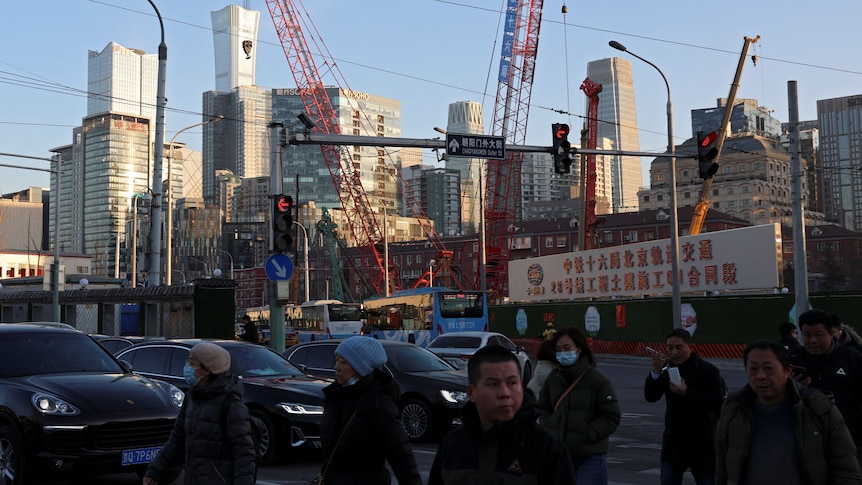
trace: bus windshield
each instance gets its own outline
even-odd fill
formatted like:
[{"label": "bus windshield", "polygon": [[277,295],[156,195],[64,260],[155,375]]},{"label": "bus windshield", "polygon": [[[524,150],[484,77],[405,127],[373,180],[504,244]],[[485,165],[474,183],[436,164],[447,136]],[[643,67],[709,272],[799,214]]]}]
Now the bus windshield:
[{"label": "bus windshield", "polygon": [[482,317],[484,313],[483,301],[481,293],[471,292],[473,293],[463,292],[446,292],[440,294],[440,316],[444,318],[471,317]]},{"label": "bus windshield", "polygon": [[358,321],[361,317],[361,305],[357,304],[329,304],[329,321]]}]

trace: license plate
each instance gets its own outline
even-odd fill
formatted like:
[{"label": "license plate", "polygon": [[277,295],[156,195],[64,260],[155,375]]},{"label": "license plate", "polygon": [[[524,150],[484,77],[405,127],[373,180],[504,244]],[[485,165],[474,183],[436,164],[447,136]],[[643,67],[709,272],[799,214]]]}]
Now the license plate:
[{"label": "license plate", "polygon": [[122,451],[122,466],[151,463],[150,462],[155,458],[156,454],[160,451],[161,447],[152,447],[148,448],[144,448]]}]

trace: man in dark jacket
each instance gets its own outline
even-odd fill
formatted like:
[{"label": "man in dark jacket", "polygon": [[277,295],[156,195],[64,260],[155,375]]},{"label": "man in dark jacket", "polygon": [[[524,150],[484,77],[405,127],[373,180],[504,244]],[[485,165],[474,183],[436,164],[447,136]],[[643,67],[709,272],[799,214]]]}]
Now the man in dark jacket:
[{"label": "man in dark jacket", "polygon": [[763,340],[750,344],[743,354],[748,383],[742,390],[731,393],[722,409],[717,428],[716,451],[717,456],[716,481],[718,485],[759,484],[858,485],[862,479],[858,464],[854,458],[855,446],[840,413],[827,396],[818,391],[800,386],[790,378],[791,370],[790,358],[785,348],[778,342]]},{"label": "man in dark jacket", "polygon": [[254,447],[248,411],[242,400],[243,391],[242,383],[229,373],[230,355],[224,348],[209,342],[202,342],[192,347],[184,372],[184,378],[191,387],[187,393],[170,438],[149,466],[143,481],[144,485],[156,484],[173,468],[184,462],[185,484],[211,484],[251,485],[255,483],[256,468]]},{"label": "man in dark jacket", "polygon": [[810,310],[801,314],[798,319],[800,329],[803,335],[803,348],[790,357],[795,368],[800,366],[805,370],[794,373],[795,379],[803,385],[831,393],[835,403],[842,415],[857,447],[857,458],[862,465],[862,354],[834,341],[832,334],[832,328],[835,322],[829,314],[820,310]]},{"label": "man in dark jacket", "polygon": [[259,333],[256,325],[251,319],[249,315],[244,315],[242,319],[243,323],[243,333],[242,337],[245,341],[253,343],[259,343]]},{"label": "man in dark jacket", "polygon": [[[645,381],[644,390],[645,399],[649,402],[657,402],[663,395],[666,401],[665,428],[662,441],[661,462],[661,485],[681,485],[685,470],[690,469],[697,485],[710,485],[714,484],[715,462],[714,441],[716,424],[725,393],[724,381],[716,367],[700,358],[691,348],[691,335],[684,329],[673,329],[666,338],[667,357],[658,352],[653,353],[651,370]],[[677,369],[681,379],[679,385],[671,381],[668,369]]]},{"label": "man in dark jacket", "polygon": [[791,322],[785,322],[780,325],[778,329],[780,336],[779,342],[792,354],[802,348],[802,346],[799,342],[798,337],[798,328]]},{"label": "man in dark jacket", "polygon": [[535,422],[538,416],[532,391],[524,390],[517,359],[510,351],[498,346],[486,346],[475,353],[468,363],[468,396],[471,402],[466,405],[462,413],[462,426],[449,433],[440,443],[429,477],[428,485],[455,485],[492,483],[496,485],[521,484],[551,485],[575,483],[575,474],[569,455],[561,441]]}]

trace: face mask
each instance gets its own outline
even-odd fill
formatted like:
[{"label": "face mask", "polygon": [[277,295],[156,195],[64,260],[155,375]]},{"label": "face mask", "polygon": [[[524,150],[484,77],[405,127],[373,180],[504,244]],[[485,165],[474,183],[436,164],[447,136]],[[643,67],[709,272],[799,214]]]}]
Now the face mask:
[{"label": "face mask", "polygon": [[564,367],[570,366],[576,362],[578,355],[575,350],[569,350],[571,351],[556,352],[556,359],[559,364]]},{"label": "face mask", "polygon": [[359,377],[356,375],[355,375],[349,379],[344,385],[343,383],[343,387],[347,387],[351,386],[355,384],[359,381]]},{"label": "face mask", "polygon": [[199,382],[200,382],[200,378],[195,376],[196,368],[195,368],[188,364],[185,364],[183,370],[183,376],[185,381],[192,387],[196,387]]}]

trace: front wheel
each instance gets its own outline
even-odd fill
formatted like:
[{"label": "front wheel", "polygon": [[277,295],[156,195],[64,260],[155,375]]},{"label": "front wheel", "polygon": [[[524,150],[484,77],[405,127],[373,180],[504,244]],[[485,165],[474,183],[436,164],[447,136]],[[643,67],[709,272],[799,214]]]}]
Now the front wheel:
[{"label": "front wheel", "polygon": [[424,441],[430,438],[433,433],[433,420],[429,406],[424,401],[417,399],[411,399],[406,401],[401,410],[400,421],[408,437],[413,441]]},{"label": "front wheel", "polygon": [[250,410],[249,414],[251,425],[256,428],[257,436],[255,440],[256,450],[256,455],[261,465],[272,463],[275,459],[275,451],[277,446],[276,429],[271,419],[265,411],[256,409]]},{"label": "front wheel", "polygon": [[0,427],[0,485],[16,485],[25,483],[25,458],[24,447],[18,434],[11,426]]}]

